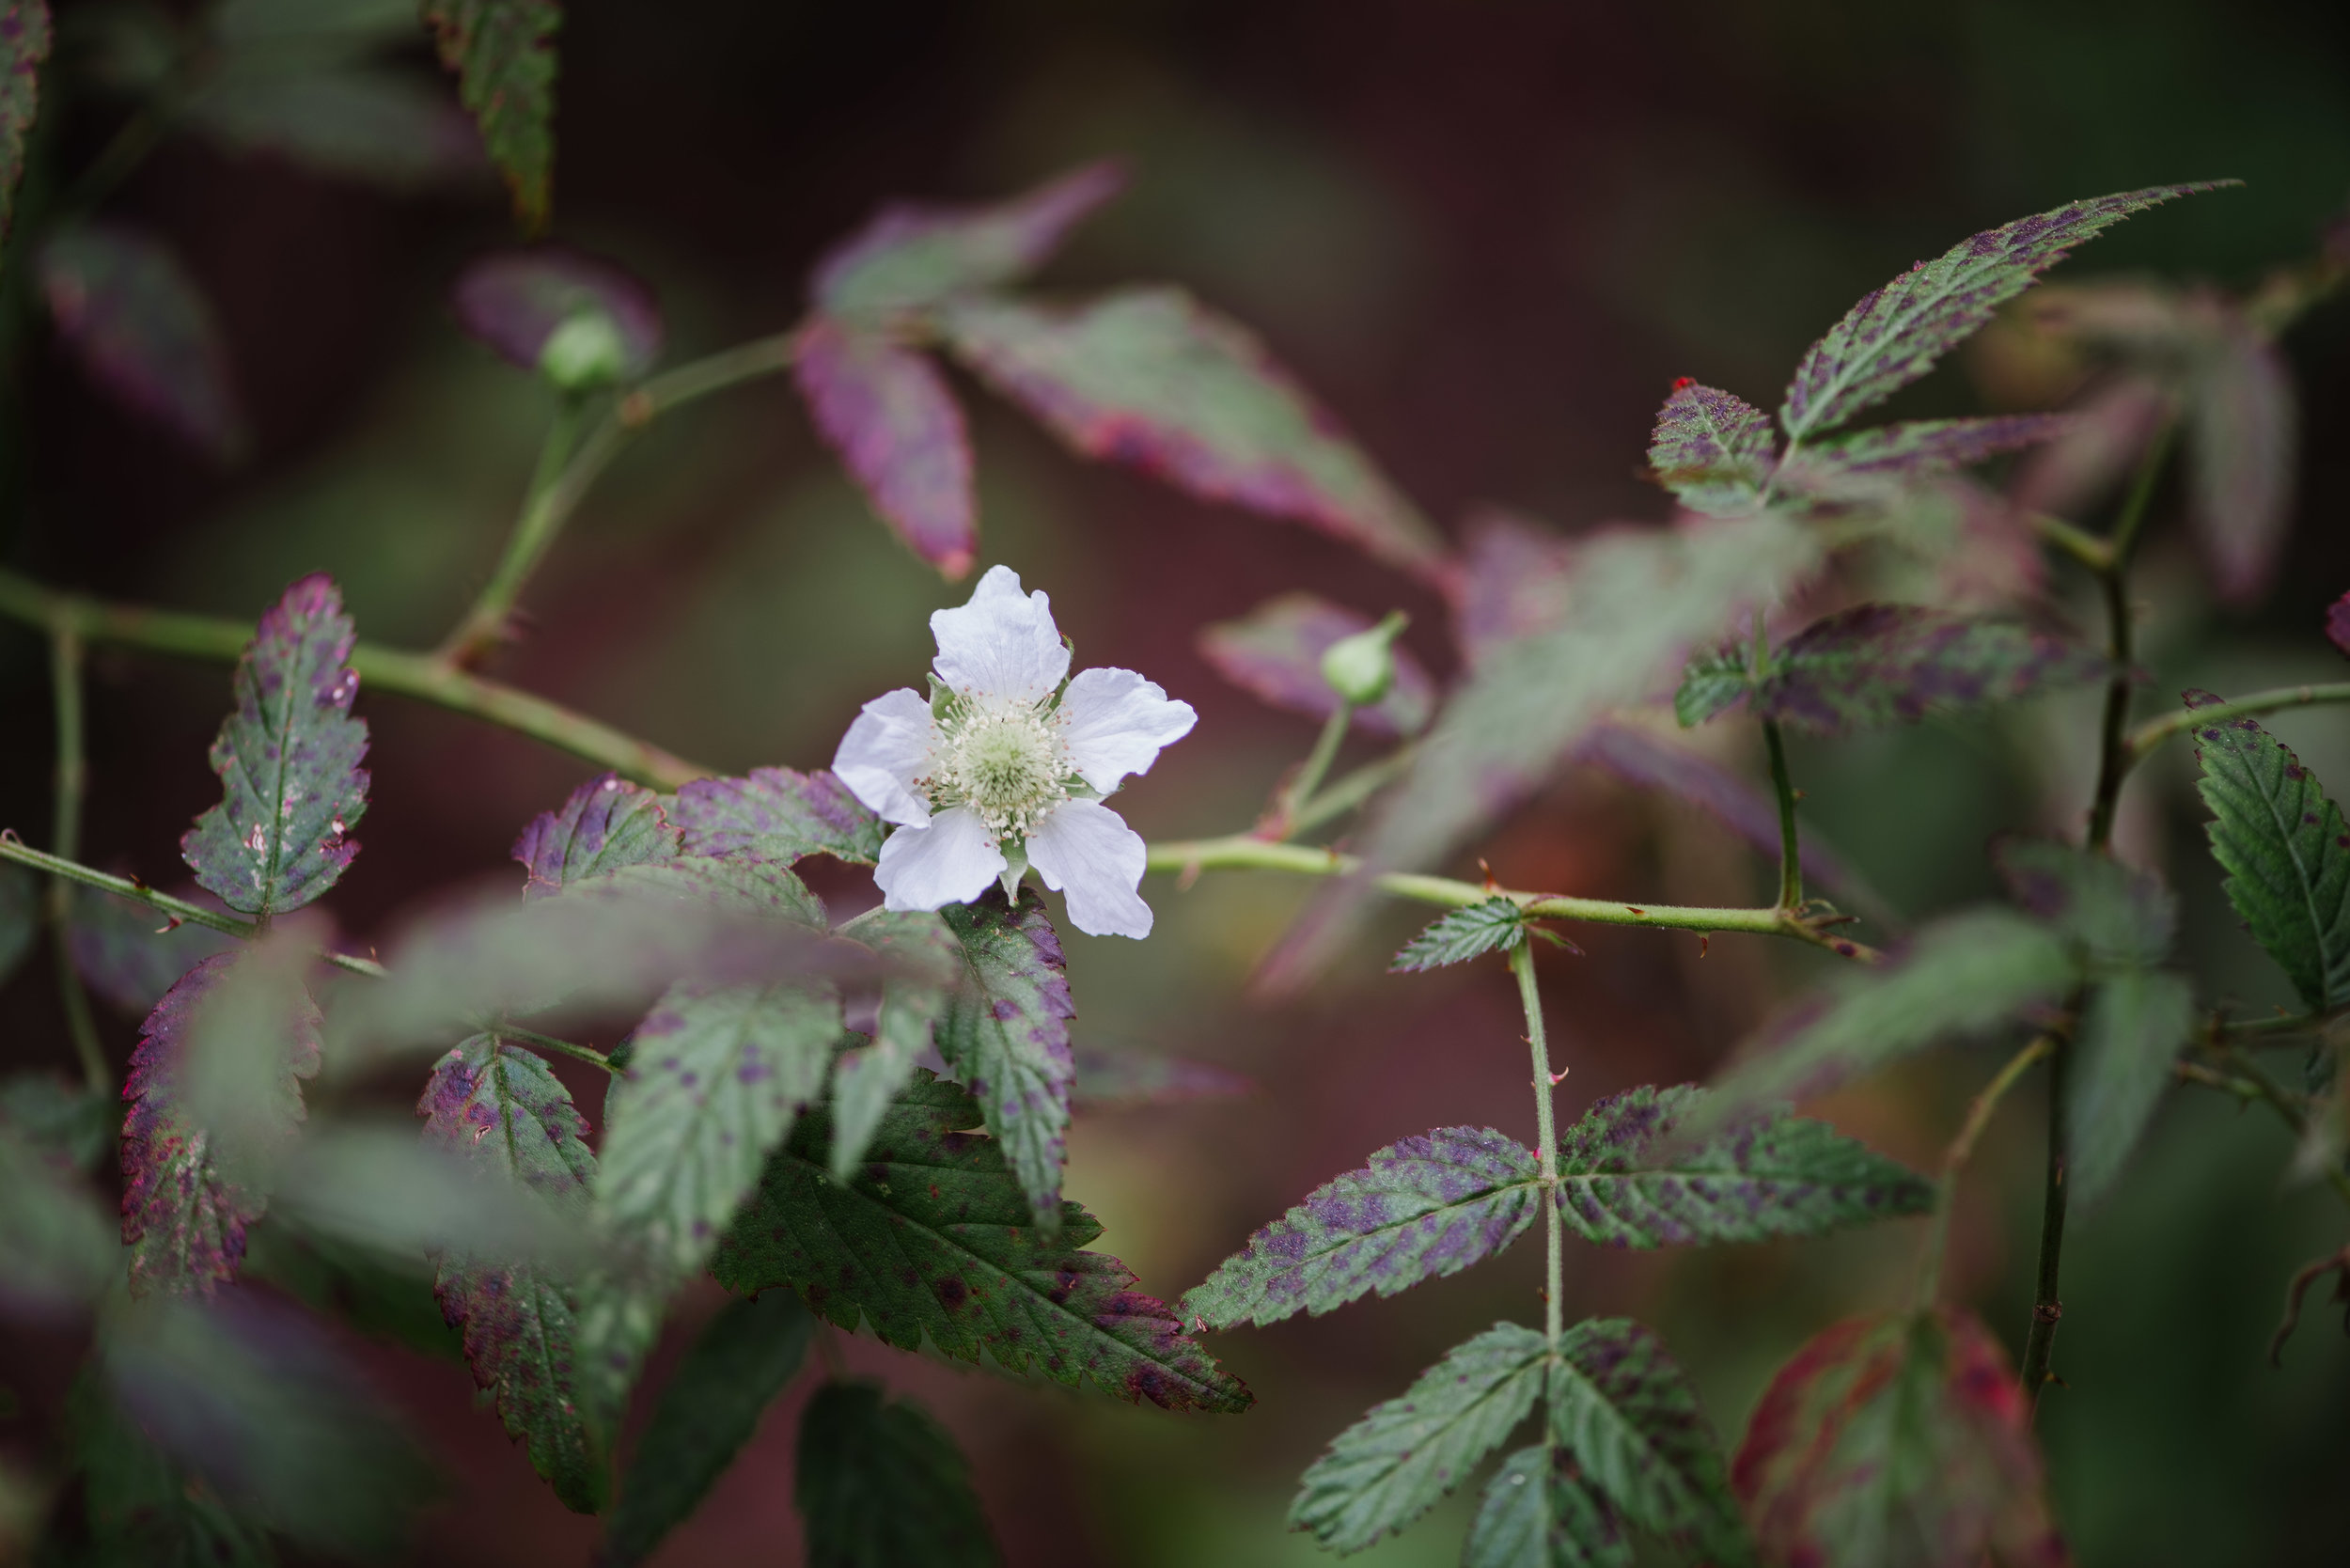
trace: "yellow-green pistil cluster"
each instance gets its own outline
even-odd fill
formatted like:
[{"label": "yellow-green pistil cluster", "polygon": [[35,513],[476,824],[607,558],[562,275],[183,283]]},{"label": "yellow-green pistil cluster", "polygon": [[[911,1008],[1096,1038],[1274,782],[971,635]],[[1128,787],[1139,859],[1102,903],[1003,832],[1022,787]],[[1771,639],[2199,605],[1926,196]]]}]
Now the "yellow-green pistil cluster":
[{"label": "yellow-green pistil cluster", "polygon": [[927,790],[934,810],[961,803],[974,810],[998,838],[1014,833],[1025,835],[1045,815],[1069,798],[1067,784],[1071,772],[1058,714],[1024,703],[980,706],[964,703],[940,718],[934,772],[916,782]]}]

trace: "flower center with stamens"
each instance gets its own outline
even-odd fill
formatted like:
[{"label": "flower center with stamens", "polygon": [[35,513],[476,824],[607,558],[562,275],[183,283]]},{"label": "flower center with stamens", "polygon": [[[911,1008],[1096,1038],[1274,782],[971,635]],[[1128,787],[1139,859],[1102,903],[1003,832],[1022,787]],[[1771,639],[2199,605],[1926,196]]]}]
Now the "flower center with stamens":
[{"label": "flower center with stamens", "polygon": [[1069,770],[1057,722],[1026,704],[979,709],[948,720],[941,727],[937,769],[932,780],[941,797],[958,798],[977,812],[998,836],[1010,832],[1026,833],[1042,816],[1068,798],[1064,782]]}]

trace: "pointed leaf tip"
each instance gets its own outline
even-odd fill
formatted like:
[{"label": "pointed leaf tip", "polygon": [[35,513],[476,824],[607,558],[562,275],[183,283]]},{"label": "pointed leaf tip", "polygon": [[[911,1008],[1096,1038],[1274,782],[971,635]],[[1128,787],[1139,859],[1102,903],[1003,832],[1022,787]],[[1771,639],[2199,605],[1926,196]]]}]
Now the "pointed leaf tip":
[{"label": "pointed leaf tip", "polygon": [[799,331],[793,365],[794,380],[818,427],[866,494],[874,511],[915,553],[952,581],[965,575],[976,557],[978,524],[972,454],[963,411],[935,365],[927,355],[895,342],[881,332],[852,327],[832,317],[817,316]]}]

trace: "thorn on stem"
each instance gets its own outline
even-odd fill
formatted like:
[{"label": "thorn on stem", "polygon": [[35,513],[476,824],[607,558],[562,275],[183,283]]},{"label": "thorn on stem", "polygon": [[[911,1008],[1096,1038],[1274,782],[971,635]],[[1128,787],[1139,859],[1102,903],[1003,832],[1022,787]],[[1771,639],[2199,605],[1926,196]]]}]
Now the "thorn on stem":
[{"label": "thorn on stem", "polygon": [[1176,886],[1179,892],[1187,892],[1197,884],[1202,872],[1202,866],[1200,860],[1193,859],[1184,864],[1179,873]]},{"label": "thorn on stem", "polygon": [[1567,1076],[1571,1068],[1562,1068],[1557,1072],[1548,1074],[1550,1086],[1555,1088]]},{"label": "thorn on stem", "polygon": [[1699,933],[1699,956],[1700,960],[1704,959],[1708,954],[1710,944],[1710,933]]},{"label": "thorn on stem", "polygon": [[1483,857],[1479,857],[1478,862],[1482,877],[1482,885],[1485,891],[1489,894],[1498,893],[1499,886],[1487,860]]},{"label": "thorn on stem", "polygon": [[167,917],[167,924],[164,927],[158,928],[154,933],[160,935],[166,934],[178,929],[183,922],[181,917],[172,915]]},{"label": "thorn on stem", "polygon": [[1646,910],[1626,904],[1624,907],[1635,917],[1646,917]]}]

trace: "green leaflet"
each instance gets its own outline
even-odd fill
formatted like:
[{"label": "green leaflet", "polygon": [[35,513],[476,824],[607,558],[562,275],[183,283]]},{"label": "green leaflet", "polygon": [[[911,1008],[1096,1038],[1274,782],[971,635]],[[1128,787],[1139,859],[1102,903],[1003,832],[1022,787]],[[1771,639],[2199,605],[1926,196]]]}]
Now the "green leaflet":
[{"label": "green leaflet", "polygon": [[1776,465],[1776,438],[1768,416],[1734,395],[1685,381],[1678,384],[1658,414],[1648,454],[1653,476],[1692,510],[1712,514],[1738,514],[1758,510]]},{"label": "green leaflet", "polygon": [[[2215,815],[2207,829],[2215,859],[2230,873],[2223,889],[2261,947],[2283,968],[2311,1011],[2327,1011],[2350,1003],[2350,835],[2342,813],[2291,750],[2249,717],[2237,717],[2195,729],[2202,797]],[[2187,706],[2198,709],[2220,700],[2207,692],[2188,692]]]},{"label": "green leaflet", "polygon": [[88,1173],[113,1149],[120,1113],[117,1095],[69,1083],[51,1072],[19,1073],[0,1080],[0,1137],[13,1138],[64,1168]]},{"label": "green leaflet", "polygon": [[1676,719],[1684,729],[1699,727],[1749,697],[1754,685],[1747,647],[1735,641],[1700,651],[1687,663],[1673,699]]},{"label": "green leaflet", "polygon": [[814,1321],[795,1296],[778,1290],[731,1301],[708,1324],[663,1390],[624,1478],[600,1560],[610,1568],[624,1568],[649,1558],[670,1530],[689,1517],[755,1433],[770,1403],[786,1388],[801,1365]]},{"label": "green leaflet", "polygon": [[67,1403],[67,1427],[73,1465],[82,1482],[85,1514],[95,1568],[146,1568],[151,1564],[212,1568],[274,1568],[277,1559],[261,1526],[233,1511],[212,1487],[172,1462],[114,1402],[102,1376],[86,1368],[76,1381]]},{"label": "green leaflet", "polygon": [[525,898],[546,898],[571,885],[635,865],[670,861],[680,854],[680,831],[670,819],[676,800],[607,773],[578,787],[557,810],[541,813],[525,827],[512,848],[512,856],[527,870]]},{"label": "green leaflet", "polygon": [[2094,965],[2134,967],[2159,964],[2170,951],[2177,920],[2176,901],[2156,872],[2130,867],[2107,855],[2048,839],[2012,838],[1995,842],[1993,858],[2013,897],[2020,905],[2080,945],[2090,962]]},{"label": "green leaflet", "polygon": [[1058,1220],[1070,1090],[1075,1072],[1069,1033],[1074,1010],[1065,974],[1062,949],[1039,894],[1029,886],[1011,906],[993,892],[976,903],[948,906],[940,915],[962,945],[964,966],[937,1026],[937,1043],[948,1066],[963,1077],[1030,1200],[1038,1224],[1049,1231]]},{"label": "green leaflet", "polygon": [[1464,1343],[1425,1372],[1402,1397],[1381,1403],[1335,1439],[1329,1450],[1306,1472],[1289,1514],[1292,1528],[1310,1531],[1321,1544],[1344,1553],[1358,1550],[1408,1525],[1464,1481],[1484,1455],[1502,1443],[1529,1410],[1542,1388],[1549,1346],[1542,1334],[1520,1325],[1501,1324]]},{"label": "green leaflet", "polygon": [[828,771],[802,774],[786,768],[763,767],[739,777],[697,779],[680,789],[671,814],[682,835],[683,854],[750,859],[790,865],[809,855],[828,855],[847,862],[870,866],[878,856],[885,826]]},{"label": "green leaflet", "polygon": [[420,0],[420,17],[433,30],[442,65],[459,75],[461,100],[478,123],[488,154],[512,191],[517,216],[528,231],[543,229],[549,213],[555,149],[553,122],[557,59],[553,40],[562,20],[559,0]]},{"label": "green leaflet", "polygon": [[1420,972],[1461,963],[1493,952],[1510,953],[1525,943],[1529,933],[1560,947],[1572,947],[1564,939],[1530,924],[1523,909],[1511,899],[1497,897],[1449,912],[1434,922],[1398,953],[1390,966],[1390,973]]},{"label": "green leaflet", "polygon": [[1590,1486],[1569,1451],[1547,1441],[1512,1452],[1489,1482],[1464,1553],[1464,1568],[1632,1568],[1635,1549],[1619,1515]]},{"label": "green leaflet", "polygon": [[950,1438],[929,1415],[910,1400],[887,1400],[881,1387],[868,1382],[834,1382],[820,1390],[802,1418],[794,1497],[805,1523],[807,1568],[994,1568],[1000,1560],[961,1456]]},{"label": "green leaflet", "polygon": [[2194,1025],[2193,991],[2184,977],[2161,971],[2124,970],[2100,981],[2092,993],[2082,1021],[2080,1038],[2063,1070],[2070,1074],[2067,1098],[2068,1177],[2076,1204],[2095,1202],[2115,1182],[2170,1081],[2173,1065]]},{"label": "green leaflet", "polygon": [[872,1040],[842,1051],[834,1065],[832,1175],[845,1183],[862,1158],[883,1116],[907,1083],[921,1054],[932,1044],[935,1024],[946,1010],[949,985],[964,966],[963,946],[941,916],[932,912],[891,912],[876,909],[845,924],[840,932],[906,968],[884,980]]},{"label": "green leaflet", "polygon": [[1241,1410],[1251,1402],[1246,1388],[1222,1370],[1161,1303],[1134,1290],[1135,1276],[1112,1256],[1078,1250],[1102,1232],[1080,1205],[1064,1202],[1058,1232],[1042,1229],[996,1139],[974,1135],[979,1109],[962,1088],[919,1070],[880,1122],[858,1172],[846,1184],[829,1177],[830,1107],[810,1109],[774,1157],[712,1262],[718,1282],[739,1293],[788,1286],[835,1324],[849,1329],[865,1320],[885,1342],[911,1350],[927,1338],[947,1356],[976,1361],[983,1351],[1010,1369],[1032,1369],[1073,1388],[1089,1376],[1106,1393],[1176,1409]]},{"label": "green leaflet", "polygon": [[1727,1481],[1717,1442],[1684,1375],[1652,1330],[1627,1318],[1579,1322],[1563,1336],[1548,1380],[1549,1419],[1552,1437],[1571,1453],[1588,1480],[1631,1523],[1660,1535],[1695,1545],[1725,1568],[1752,1559]]}]

